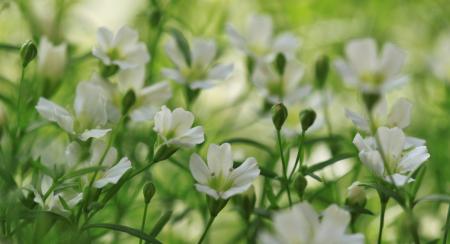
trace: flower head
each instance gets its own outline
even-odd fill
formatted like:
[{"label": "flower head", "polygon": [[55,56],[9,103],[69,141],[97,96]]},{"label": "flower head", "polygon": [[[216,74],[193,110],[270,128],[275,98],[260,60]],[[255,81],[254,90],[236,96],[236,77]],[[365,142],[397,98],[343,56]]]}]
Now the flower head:
[{"label": "flower head", "polygon": [[197,38],[192,41],[192,46],[190,50],[191,63],[187,63],[183,53],[175,40],[171,39],[165,47],[166,52],[172,62],[177,67],[173,68],[165,68],[162,72],[164,76],[181,84],[186,84],[192,89],[200,89],[209,88],[215,85],[219,81],[228,79],[233,70],[233,64],[214,64],[217,54],[217,49],[215,41],[211,39],[201,39]]},{"label": "flower head", "polygon": [[291,33],[285,32],[274,37],[273,32],[273,24],[270,16],[262,15],[254,15],[248,18],[246,29],[241,34],[231,25],[227,25],[227,33],[232,44],[250,56],[258,60],[262,59],[271,62],[278,53],[282,53],[288,57],[293,57],[300,44],[299,40]]},{"label": "flower head", "polygon": [[262,61],[258,62],[252,75],[252,80],[261,95],[267,99],[271,104],[281,103],[292,104],[297,102],[311,92],[311,86],[307,85],[301,85],[300,82],[304,74],[304,70],[301,64],[297,61],[292,59],[287,61],[283,73],[279,74],[272,62],[268,62]]},{"label": "flower head", "polygon": [[413,181],[410,177],[409,174],[413,172],[430,157],[426,145],[416,146],[407,143],[406,136],[400,128],[396,127],[393,128],[381,127],[377,130],[375,137],[369,137],[363,138],[358,132],[353,141],[359,151],[359,157],[362,163],[368,167],[375,175],[391,183],[401,186]]},{"label": "flower head", "polygon": [[194,120],[194,116],[192,113],[185,110],[181,108],[177,108],[172,111],[167,108],[166,106],[162,106],[161,110],[157,112],[154,118],[154,131],[156,131],[163,140],[164,144],[176,146],[181,147],[192,147],[203,142],[204,140],[204,135],[203,128],[199,126],[191,128],[193,124]]},{"label": "flower head", "polygon": [[109,29],[102,27],[97,30],[97,37],[98,45],[92,51],[93,55],[100,59],[105,65],[117,65],[121,69],[135,68],[148,62],[150,58],[150,56],[144,43],[138,41],[138,33],[134,30],[126,26],[124,26],[118,30],[118,32],[114,35]]},{"label": "flower head", "polygon": [[42,76],[53,81],[61,78],[64,72],[67,61],[67,44],[63,43],[59,45],[55,45],[51,43],[45,36],[41,38],[38,48],[38,70]]},{"label": "flower head", "polygon": [[293,206],[292,208],[278,212],[274,216],[274,226],[275,234],[270,234],[264,231],[259,237],[260,243],[275,244],[288,243],[311,244],[360,244],[364,243],[364,236],[361,234],[346,234],[346,229],[350,221],[350,214],[346,211],[333,204],[323,211],[321,219],[309,203],[305,202]]},{"label": "flower head", "polygon": [[244,192],[249,188],[260,172],[256,160],[252,157],[247,159],[238,167],[234,169],[231,147],[227,142],[219,146],[215,144],[210,145],[208,149],[207,160],[207,165],[198,154],[193,154],[190,159],[190,169],[193,176],[198,183],[195,186],[198,191],[205,193],[215,199],[227,199],[234,195]]},{"label": "flower head", "polygon": [[405,62],[406,54],[398,47],[391,43],[386,43],[383,48],[381,56],[378,56],[376,43],[374,39],[367,38],[365,39],[359,39],[350,41],[346,46],[345,51],[347,61],[340,59],[335,62],[335,66],[343,79],[348,85],[359,87],[362,91],[379,92],[384,92],[407,81],[407,78],[401,74],[401,70]]}]

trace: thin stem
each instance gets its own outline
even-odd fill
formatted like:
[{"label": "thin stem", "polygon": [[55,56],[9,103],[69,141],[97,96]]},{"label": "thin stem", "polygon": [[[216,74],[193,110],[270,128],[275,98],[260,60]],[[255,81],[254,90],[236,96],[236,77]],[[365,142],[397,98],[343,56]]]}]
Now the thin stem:
[{"label": "thin stem", "polygon": [[381,209],[380,218],[380,222],[379,226],[378,239],[377,243],[380,244],[381,244],[382,239],[382,235],[384,223],[385,212],[386,208],[389,198],[386,198],[380,193],[379,192],[380,196]]},{"label": "thin stem", "polygon": [[[144,233],[144,230],[146,219],[148,209],[148,205],[150,204],[146,203],[145,204],[144,211],[142,219],[141,230],[142,233]],[[139,244],[142,244],[142,238],[140,238]]]},{"label": "thin stem", "polygon": [[288,195],[289,204],[290,208],[292,205],[292,201],[289,186],[289,181],[287,177],[287,163],[285,160],[284,156],[282,143],[281,138],[280,130],[276,130],[278,143],[280,152],[280,155],[282,163],[283,169],[283,176],[286,190]]},{"label": "thin stem", "polygon": [[450,228],[450,203],[448,207],[447,218],[446,223],[444,231],[443,242],[443,244],[446,244],[447,240],[448,232]]},{"label": "thin stem", "polygon": [[17,127],[16,131],[15,136],[18,136],[18,134],[16,133],[20,132],[21,128],[21,104],[23,92],[23,86],[25,71],[26,67],[22,67],[21,72],[21,76],[19,86],[19,92],[17,100]]},{"label": "thin stem", "polygon": [[208,232],[208,231],[210,228],[215,219],[215,216],[211,216],[205,228],[201,237],[197,243],[197,244],[201,244],[204,240]]},{"label": "thin stem", "polygon": [[296,169],[298,164],[299,164],[299,170],[301,170],[303,162],[303,146],[305,135],[305,133],[302,129],[302,132],[298,140],[298,146],[297,155],[295,161],[294,167],[289,176],[289,180],[291,180],[294,173]]}]

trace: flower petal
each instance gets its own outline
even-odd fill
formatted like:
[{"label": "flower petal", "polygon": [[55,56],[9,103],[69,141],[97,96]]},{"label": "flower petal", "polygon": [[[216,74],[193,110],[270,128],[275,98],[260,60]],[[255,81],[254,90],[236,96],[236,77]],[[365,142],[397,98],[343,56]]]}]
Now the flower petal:
[{"label": "flower petal", "polygon": [[379,68],[381,72],[385,75],[386,79],[390,79],[394,78],[398,76],[406,60],[406,53],[395,45],[391,43],[386,43],[383,48],[383,49],[380,62],[380,66]]},{"label": "flower petal", "polygon": [[228,79],[231,75],[234,69],[234,65],[232,64],[221,64],[214,66],[208,73],[208,77],[209,79],[218,80],[224,80]]},{"label": "flower petal", "polygon": [[317,233],[316,234],[316,243],[325,243],[329,240],[339,240],[344,233],[350,221],[350,214],[346,211],[340,208],[337,205],[333,204],[323,211],[322,217],[323,216]]},{"label": "flower petal", "polygon": [[94,182],[93,186],[97,188],[102,188],[108,184],[116,184],[120,179],[128,170],[132,168],[130,160],[128,158],[124,157],[113,167],[106,171],[104,176],[100,179],[99,179]]},{"label": "flower petal", "polygon": [[388,116],[387,122],[390,127],[398,127],[402,129],[403,129],[409,126],[410,122],[411,113],[412,105],[407,99],[401,98],[396,101],[396,102],[393,106]]},{"label": "flower petal", "polygon": [[90,130],[86,130],[79,136],[80,140],[85,141],[86,141],[91,138],[95,138],[98,139],[104,137],[107,133],[111,131],[113,129],[92,129]]},{"label": "flower petal", "polygon": [[354,112],[350,110],[346,109],[345,112],[346,117],[351,120],[354,125],[360,130],[366,132],[370,132],[370,130],[369,121],[365,118]]},{"label": "flower petal", "polygon": [[401,187],[409,183],[415,181],[408,176],[403,175],[399,174],[395,174],[391,176],[386,176],[384,177],[385,181],[392,183],[399,187]]},{"label": "flower petal", "polygon": [[74,120],[73,122],[73,117],[71,115],[67,110],[60,106],[46,99],[41,97],[38,102],[38,103],[35,108],[41,116],[50,121],[55,122],[62,128],[66,131],[70,133],[74,132],[73,126]]},{"label": "flower petal", "polygon": [[203,160],[199,155],[195,153],[191,155],[190,162],[189,164],[190,170],[195,180],[199,183],[206,185],[208,181],[211,176],[211,173],[206,164]]},{"label": "flower petal", "polygon": [[216,190],[213,189],[208,186],[199,184],[195,184],[195,185],[197,191],[202,192],[208,195],[217,200],[218,198],[219,200],[219,195]]},{"label": "flower petal", "polygon": [[221,145],[211,144],[208,149],[207,158],[208,167],[215,176],[229,177],[228,176],[233,166],[233,161],[231,147],[230,143],[225,143]]},{"label": "flower petal", "polygon": [[399,172],[402,173],[412,172],[414,171],[424,162],[430,157],[430,154],[429,154],[426,146],[419,146],[410,151],[404,156],[403,157],[398,164]]},{"label": "flower petal", "polygon": [[390,128],[384,127],[380,127],[377,131],[377,135],[379,139],[383,152],[386,158],[389,162],[393,162],[399,160],[404,147],[405,141],[405,136],[402,130],[398,127]]},{"label": "flower petal", "polygon": [[362,74],[368,72],[372,73],[376,71],[377,65],[377,49],[376,44],[374,40],[370,38],[366,38],[364,39],[359,39],[353,40],[346,45],[345,51],[346,55],[351,66],[358,74]]},{"label": "flower petal", "polygon": [[199,68],[203,69],[209,66],[212,62],[216,55],[216,44],[214,40],[210,39],[203,39],[197,38],[192,41],[192,62],[193,66]]}]

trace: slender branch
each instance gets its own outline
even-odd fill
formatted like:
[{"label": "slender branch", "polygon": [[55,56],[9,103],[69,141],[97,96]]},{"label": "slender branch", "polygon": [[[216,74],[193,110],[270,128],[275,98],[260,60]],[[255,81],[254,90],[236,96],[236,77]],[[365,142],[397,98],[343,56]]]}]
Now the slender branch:
[{"label": "slender branch", "polygon": [[197,243],[197,244],[201,244],[204,240],[208,232],[208,231],[210,228],[215,219],[215,216],[211,216],[204,230],[202,235]]},{"label": "slender branch", "polygon": [[289,186],[289,180],[287,177],[287,162],[285,161],[282,144],[280,130],[276,130],[278,143],[280,152],[280,155],[282,163],[283,169],[283,175],[285,187],[287,191],[289,203],[290,208],[292,205],[292,201]]},{"label": "slender branch", "polygon": [[382,239],[382,235],[384,224],[384,220],[386,208],[389,198],[384,197],[382,194],[383,193],[379,193],[381,207],[380,220],[379,226],[378,239],[377,243],[380,244],[381,244]]},{"label": "slender branch", "polygon": [[[142,233],[145,233],[144,230],[147,214],[148,209],[148,205],[150,204],[146,203],[145,204],[144,211],[142,219],[141,230]],[[139,244],[142,244],[142,238],[140,238]]]},{"label": "slender branch", "polygon": [[298,146],[297,155],[295,161],[294,167],[289,176],[289,180],[291,180],[294,173],[296,169],[298,164],[299,164],[299,170],[301,169],[303,162],[303,145],[305,137],[305,133],[302,129],[301,135],[299,137],[298,142]]}]

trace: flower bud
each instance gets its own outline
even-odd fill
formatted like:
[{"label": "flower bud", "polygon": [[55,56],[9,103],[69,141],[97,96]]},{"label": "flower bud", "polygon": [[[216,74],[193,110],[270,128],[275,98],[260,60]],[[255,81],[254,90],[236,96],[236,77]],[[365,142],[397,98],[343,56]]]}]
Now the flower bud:
[{"label": "flower bud", "polygon": [[305,177],[303,175],[299,174],[295,180],[294,185],[295,188],[300,199],[302,199],[306,188],[307,186],[307,181]]},{"label": "flower bud", "polygon": [[107,78],[115,74],[119,71],[119,67],[120,66],[112,64],[114,65],[103,65],[102,64],[101,75],[103,78]]},{"label": "flower bud", "polygon": [[244,213],[247,218],[250,216],[254,209],[256,201],[256,197],[253,184],[251,185],[249,189],[243,193],[242,194],[240,197],[241,197],[241,206],[244,212]]},{"label": "flower bud", "polygon": [[246,62],[247,72],[249,79],[250,81],[250,77],[252,76],[254,70],[255,64],[255,59],[251,56],[247,56]]},{"label": "flower bud", "polygon": [[153,160],[154,163],[165,160],[171,157],[178,149],[178,147],[170,145],[164,144],[160,146],[156,152],[154,157]]},{"label": "flower bud", "polygon": [[316,114],[314,110],[310,109],[306,109],[302,111],[301,111],[299,115],[300,123],[301,121],[302,131],[305,132],[313,125],[313,124],[316,118]]},{"label": "flower bud", "polygon": [[329,60],[328,56],[324,55],[318,58],[315,64],[315,75],[317,87],[320,89],[323,88],[324,85],[328,75],[329,67]]},{"label": "flower bud", "polygon": [[362,96],[363,98],[363,100],[368,110],[368,111],[372,111],[373,107],[377,104],[381,97],[379,93],[375,92],[364,92]]},{"label": "flower bud", "polygon": [[143,193],[144,199],[145,204],[149,204],[154,195],[156,191],[154,184],[152,182],[148,182],[144,185],[143,189]]},{"label": "flower bud", "polygon": [[275,127],[278,131],[281,130],[282,127],[286,120],[288,116],[288,111],[284,104],[280,103],[275,105],[274,105],[271,110],[272,110],[272,120]]},{"label": "flower bud", "polygon": [[38,70],[41,76],[53,82],[52,84],[58,80],[63,76],[66,67],[67,59],[67,44],[63,43],[59,45],[55,45],[49,41],[46,37],[42,37],[39,44],[38,49],[38,55],[37,59],[38,65]]},{"label": "flower bud", "polygon": [[283,75],[284,73],[285,68],[286,64],[286,58],[283,53],[278,53],[275,60],[275,65],[276,71],[277,71],[279,75]]},{"label": "flower bud", "polygon": [[346,204],[350,206],[364,207],[366,203],[366,195],[365,191],[363,187],[358,185],[360,183],[358,182],[354,182],[349,188],[348,186],[347,193]]},{"label": "flower bud", "polygon": [[23,44],[20,49],[20,54],[22,61],[22,67],[25,68],[37,55],[37,49],[35,44],[30,40],[29,40]]},{"label": "flower bud", "polygon": [[163,16],[163,13],[158,9],[155,10],[151,12],[149,21],[151,25],[151,26],[156,27],[159,25]]},{"label": "flower bud", "polygon": [[122,113],[123,115],[127,114],[131,107],[135,104],[136,100],[136,96],[134,91],[132,89],[128,90],[122,100]]}]

